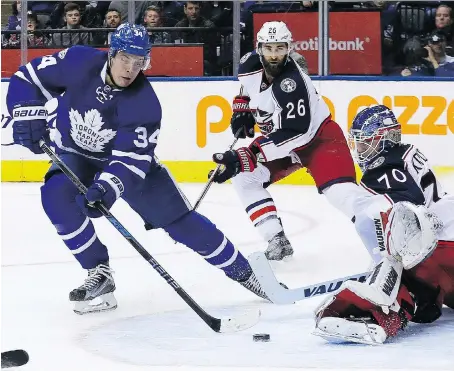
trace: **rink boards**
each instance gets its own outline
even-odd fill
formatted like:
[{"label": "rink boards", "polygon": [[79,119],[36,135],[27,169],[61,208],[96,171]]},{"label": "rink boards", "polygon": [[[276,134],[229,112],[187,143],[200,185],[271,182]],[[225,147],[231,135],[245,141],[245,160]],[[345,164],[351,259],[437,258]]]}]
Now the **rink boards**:
[{"label": "rink boards", "polygon": [[[403,141],[410,142],[420,148],[428,157],[437,173],[454,172],[454,81],[407,81],[357,80],[351,78],[347,80],[318,79],[314,82],[319,92],[327,103],[334,118],[346,132],[355,114],[362,108],[371,104],[384,104],[393,109],[402,125]],[[213,153],[225,150],[231,143],[233,138],[229,128],[232,98],[239,92],[239,81],[162,79],[151,82],[161,102],[163,113],[162,125],[156,154],[162,162],[168,166],[178,181],[189,182],[206,182],[208,170],[214,168],[211,158]],[[18,146],[2,146],[2,166],[1,181],[41,181],[49,165],[46,155],[34,155],[26,149]],[[2,144],[11,143],[11,120],[8,116],[5,102],[8,81],[2,81]],[[280,182],[286,184],[313,184],[312,179],[305,170],[301,170]],[[240,141],[239,145],[248,145],[247,141]]]}]

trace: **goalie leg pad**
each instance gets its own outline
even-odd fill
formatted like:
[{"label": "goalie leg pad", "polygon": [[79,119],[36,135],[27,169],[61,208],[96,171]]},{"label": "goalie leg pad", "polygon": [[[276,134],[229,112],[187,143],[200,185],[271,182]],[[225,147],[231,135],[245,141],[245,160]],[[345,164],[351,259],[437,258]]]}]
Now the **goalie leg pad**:
[{"label": "goalie leg pad", "polygon": [[[316,335],[323,334],[346,339],[350,341],[365,342],[376,342],[381,343],[388,337],[396,335],[399,329],[404,328],[414,312],[414,302],[405,286],[401,285],[402,265],[391,257],[385,257],[365,282],[348,281],[344,283],[338,291],[324,301],[316,311]],[[335,320],[325,318],[341,318]],[[380,326],[382,330],[375,327]]]}]

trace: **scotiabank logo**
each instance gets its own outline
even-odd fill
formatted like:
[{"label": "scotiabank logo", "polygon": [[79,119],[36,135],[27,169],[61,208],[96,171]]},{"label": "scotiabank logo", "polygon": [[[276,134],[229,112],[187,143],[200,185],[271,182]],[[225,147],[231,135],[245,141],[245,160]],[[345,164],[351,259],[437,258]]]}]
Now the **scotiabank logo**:
[{"label": "scotiabank logo", "polygon": [[[335,51],[337,50],[342,51],[364,51],[365,49],[364,45],[370,42],[370,38],[368,37],[361,39],[358,37],[352,40],[336,40],[329,37],[329,51]],[[318,51],[318,37],[314,37],[307,40],[293,42],[294,49],[298,51]]]}]

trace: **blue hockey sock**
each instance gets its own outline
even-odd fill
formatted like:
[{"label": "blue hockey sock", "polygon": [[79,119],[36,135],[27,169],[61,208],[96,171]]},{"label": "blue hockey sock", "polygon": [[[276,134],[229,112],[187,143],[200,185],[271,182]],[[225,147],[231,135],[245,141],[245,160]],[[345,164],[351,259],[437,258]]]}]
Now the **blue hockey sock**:
[{"label": "blue hockey sock", "polygon": [[74,186],[63,174],[59,173],[50,177],[41,188],[41,199],[44,210],[63,241],[84,269],[90,269],[96,267],[100,262],[104,262],[109,260],[107,249],[100,241],[97,237],[93,224],[89,218],[85,216],[75,202],[75,196],[79,193]]},{"label": "blue hockey sock", "polygon": [[196,212],[191,212],[164,228],[174,240],[187,246],[196,252],[212,265],[223,270],[226,275],[233,280],[240,281],[246,280],[251,275],[252,270],[247,260],[211,221]]}]

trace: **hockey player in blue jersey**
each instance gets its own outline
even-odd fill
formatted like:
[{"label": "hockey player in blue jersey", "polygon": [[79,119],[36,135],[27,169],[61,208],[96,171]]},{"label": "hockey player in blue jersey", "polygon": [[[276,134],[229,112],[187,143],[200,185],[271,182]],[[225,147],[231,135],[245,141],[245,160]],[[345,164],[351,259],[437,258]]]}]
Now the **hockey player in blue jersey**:
[{"label": "hockey player in blue jersey", "polygon": [[[79,314],[116,308],[115,287],[107,248],[98,238],[90,218],[97,218],[103,215],[91,205],[100,201],[109,209],[120,196],[141,216],[146,225],[164,229],[173,239],[191,248],[212,265],[223,270],[225,274],[259,296],[266,298],[245,258],[222,233],[208,219],[193,211],[167,170],[159,163],[154,155],[162,120],[160,103],[152,87],[142,72],[149,64],[151,47],[146,28],[126,23],[117,28],[111,40],[109,53],[85,46],[75,46],[52,55],[37,58],[19,69],[11,78],[7,95],[8,109],[13,119],[13,141],[28,148],[36,154],[43,153],[38,142],[43,137],[54,145],[57,153],[88,188],[86,196],[79,194],[77,189],[55,165],[50,167],[40,191],[44,210],[65,244],[84,269],[88,270],[88,276],[83,284],[69,293],[70,301],[75,302],[75,312]],[[91,300],[101,298],[101,304],[92,305]]]}]

